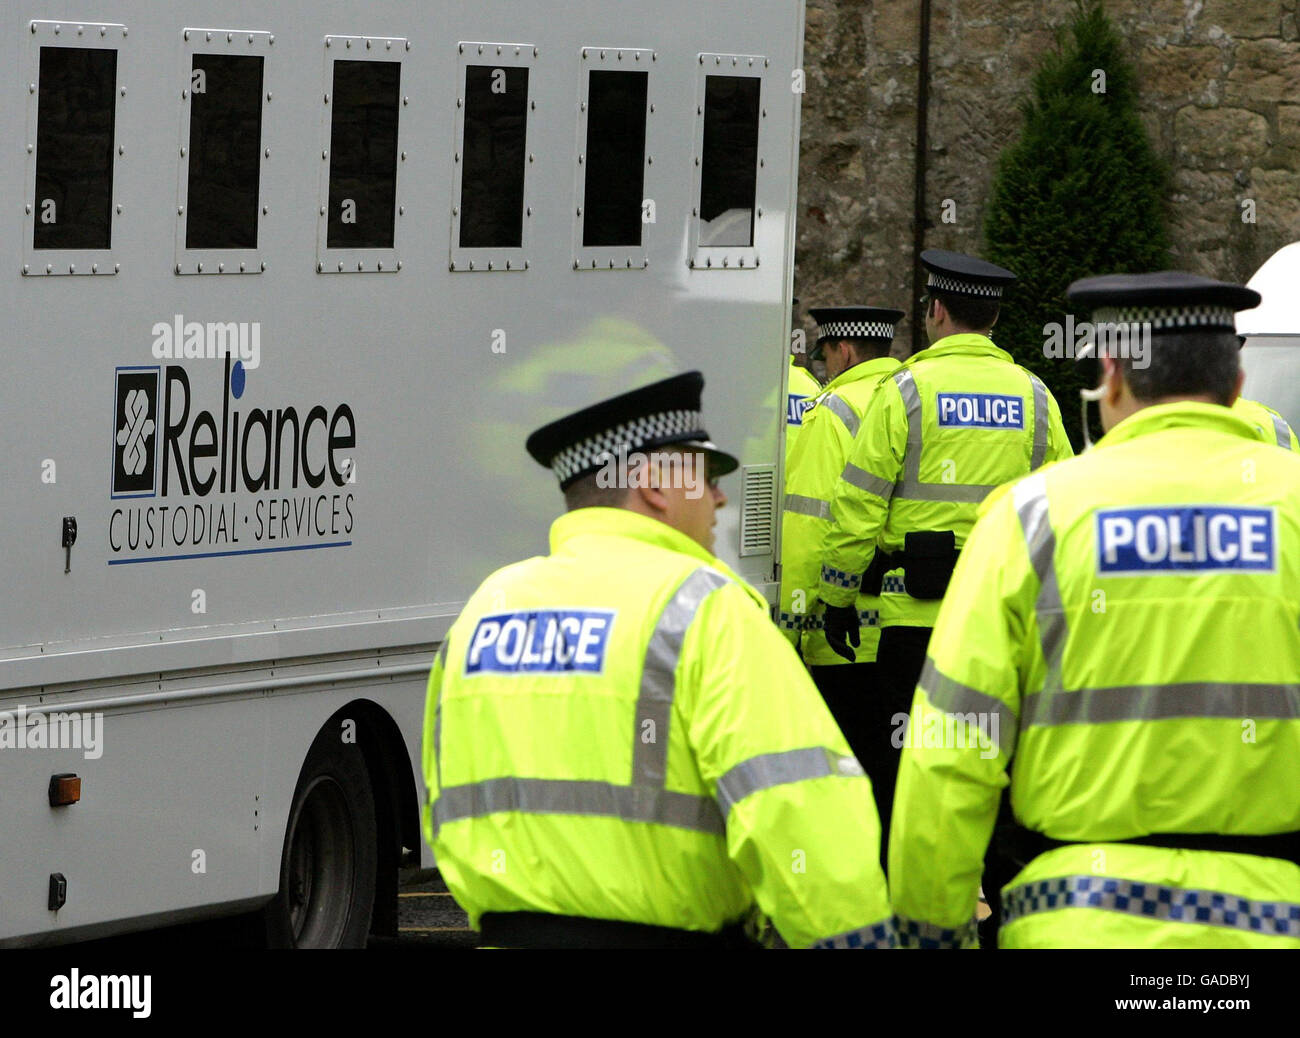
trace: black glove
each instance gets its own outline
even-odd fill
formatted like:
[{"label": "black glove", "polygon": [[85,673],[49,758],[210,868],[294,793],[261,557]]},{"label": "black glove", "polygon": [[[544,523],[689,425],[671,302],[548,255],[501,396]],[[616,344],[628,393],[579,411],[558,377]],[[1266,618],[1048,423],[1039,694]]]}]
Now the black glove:
[{"label": "black glove", "polygon": [[827,604],[824,611],[824,628],[828,644],[832,650],[849,662],[856,662],[856,656],[849,644],[856,648],[860,645],[860,619],[856,606],[835,606]]}]

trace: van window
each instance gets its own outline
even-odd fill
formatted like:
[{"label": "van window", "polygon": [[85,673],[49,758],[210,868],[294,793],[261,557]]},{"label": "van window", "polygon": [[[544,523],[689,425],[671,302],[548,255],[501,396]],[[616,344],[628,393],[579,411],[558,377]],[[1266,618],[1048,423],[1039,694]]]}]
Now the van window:
[{"label": "van window", "polygon": [[522,248],[529,68],[514,66],[466,65],[461,174],[459,244],[461,248]]},{"label": "van window", "polygon": [[617,71],[591,70],[589,74],[582,243],[584,247],[626,246],[639,247],[642,242],[642,213],[646,140],[648,73],[643,71]]},{"label": "van window", "polygon": [[185,247],[192,249],[253,249],[257,247],[264,58],[260,56],[236,56],[205,53],[193,55],[189,89],[191,102],[188,154]]},{"label": "van window", "polygon": [[394,248],[401,62],[354,60],[335,60],[333,72],[327,248]]},{"label": "van window", "polygon": [[709,75],[706,82],[699,208],[699,247],[748,247],[753,245],[758,153],[760,79],[756,77]]}]

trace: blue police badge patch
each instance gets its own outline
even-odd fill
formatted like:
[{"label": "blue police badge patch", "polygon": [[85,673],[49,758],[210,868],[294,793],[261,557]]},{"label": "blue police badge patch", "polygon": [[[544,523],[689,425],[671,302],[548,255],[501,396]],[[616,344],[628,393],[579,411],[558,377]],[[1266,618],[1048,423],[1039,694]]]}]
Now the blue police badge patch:
[{"label": "blue police badge patch", "polygon": [[939,393],[937,398],[938,424],[942,427],[969,427],[999,429],[1024,429],[1024,402],[1022,398],[1013,395],[964,393]]},{"label": "blue police badge patch", "polygon": [[806,412],[813,406],[814,398],[792,394],[787,395],[787,425],[801,426]]},{"label": "blue police badge patch", "polygon": [[614,610],[536,610],[497,614],[481,618],[475,628],[466,657],[465,674],[490,673],[602,672]]},{"label": "blue police badge patch", "polygon": [[1147,575],[1156,573],[1224,571],[1271,572],[1276,570],[1276,517],[1274,509],[1214,505],[1100,509],[1095,515],[1099,573],[1103,575]]}]

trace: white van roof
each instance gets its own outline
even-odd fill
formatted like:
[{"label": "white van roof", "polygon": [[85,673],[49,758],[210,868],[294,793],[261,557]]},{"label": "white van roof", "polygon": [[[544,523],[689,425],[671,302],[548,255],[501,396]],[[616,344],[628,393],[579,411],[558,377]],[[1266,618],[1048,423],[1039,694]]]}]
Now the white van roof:
[{"label": "white van roof", "polygon": [[1254,309],[1240,312],[1236,319],[1238,335],[1278,334],[1300,334],[1300,268],[1300,241],[1282,247],[1266,261],[1248,282],[1248,286],[1261,293],[1262,303]]}]

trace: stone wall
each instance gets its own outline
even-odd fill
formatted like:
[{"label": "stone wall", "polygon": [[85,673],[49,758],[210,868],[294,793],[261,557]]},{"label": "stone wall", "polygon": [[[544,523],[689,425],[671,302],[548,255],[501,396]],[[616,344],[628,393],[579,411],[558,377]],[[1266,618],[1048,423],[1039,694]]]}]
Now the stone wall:
[{"label": "stone wall", "polygon": [[[1243,282],[1279,247],[1300,239],[1300,37],[1296,0],[1105,0],[1105,9],[1127,44],[1128,56],[1137,69],[1141,112],[1153,146],[1170,167],[1169,223],[1175,267]],[[912,285],[913,226],[920,0],[806,0],[805,66],[808,86],[803,102],[796,287],[803,309],[820,304],[860,302],[910,310],[918,289]],[[1039,56],[1074,15],[1073,0],[932,0],[925,245],[978,253],[982,243],[981,223],[999,153],[1021,129],[1018,102],[1026,93]],[[911,342],[910,322],[899,328],[899,344]]]}]

